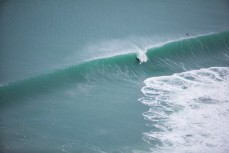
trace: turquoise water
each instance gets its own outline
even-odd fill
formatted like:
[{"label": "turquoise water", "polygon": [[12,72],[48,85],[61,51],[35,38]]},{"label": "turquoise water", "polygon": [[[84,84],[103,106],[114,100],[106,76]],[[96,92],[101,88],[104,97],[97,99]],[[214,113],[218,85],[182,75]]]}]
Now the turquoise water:
[{"label": "turquoise water", "polygon": [[[0,148],[1,152],[66,152],[89,153],[125,153],[174,152],[183,153],[216,152],[223,153],[229,151],[228,139],[229,92],[229,34],[228,30],[229,3],[223,0],[212,1],[148,1],[55,1],[0,1],[0,8],[0,59],[1,64],[0,71]],[[143,62],[146,56],[148,61]]]}]

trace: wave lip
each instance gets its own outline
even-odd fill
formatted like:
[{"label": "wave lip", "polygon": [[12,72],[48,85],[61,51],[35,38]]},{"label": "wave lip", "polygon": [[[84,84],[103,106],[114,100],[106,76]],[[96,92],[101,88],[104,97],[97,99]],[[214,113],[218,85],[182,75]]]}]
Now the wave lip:
[{"label": "wave lip", "polygon": [[229,67],[211,67],[206,69],[195,70],[174,74],[170,76],[165,76],[148,78],[144,81],[145,85],[142,89],[143,97],[139,100],[144,104],[150,107],[149,111],[148,111],[143,114],[145,119],[149,121],[149,126],[152,126],[152,131],[144,133],[144,140],[153,144],[155,150],[160,149],[164,150],[164,152],[176,152],[180,153],[185,152],[197,153],[212,152],[212,153],[217,152],[221,153],[229,151],[229,142],[228,138],[229,134],[228,130],[229,126],[229,122],[227,120],[229,116],[229,72]]}]

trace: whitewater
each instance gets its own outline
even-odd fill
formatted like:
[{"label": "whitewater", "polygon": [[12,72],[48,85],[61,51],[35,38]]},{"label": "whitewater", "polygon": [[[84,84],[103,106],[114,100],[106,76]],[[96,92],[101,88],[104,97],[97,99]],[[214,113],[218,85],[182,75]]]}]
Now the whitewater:
[{"label": "whitewater", "polygon": [[[145,96],[139,100],[144,104],[150,106],[150,110],[143,114],[145,119],[150,121],[149,125],[153,129],[145,134],[144,140],[150,141],[158,148],[163,148],[158,152],[193,152],[191,153],[200,152],[228,152],[228,132],[229,123],[227,120],[229,113],[228,89],[229,79],[229,67],[212,67],[206,69],[194,70],[168,76],[155,77],[149,78],[144,81],[145,85],[142,89],[142,91]],[[154,147],[152,150],[156,150]]]}]

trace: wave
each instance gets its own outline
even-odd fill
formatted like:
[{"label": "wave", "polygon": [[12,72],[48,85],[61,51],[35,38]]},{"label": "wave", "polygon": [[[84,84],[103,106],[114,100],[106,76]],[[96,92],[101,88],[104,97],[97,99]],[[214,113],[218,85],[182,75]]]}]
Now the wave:
[{"label": "wave", "polygon": [[169,75],[176,72],[180,72],[199,68],[215,66],[229,66],[229,31],[220,33],[208,35],[189,38],[171,42],[165,44],[154,48],[148,49],[146,53],[148,60],[146,63],[139,64],[136,53],[132,53],[110,57],[97,59],[80,63],[78,65],[74,65],[67,68],[56,70],[52,72],[28,79],[3,85],[0,88],[0,101],[6,101],[10,97],[23,97],[23,95],[27,95],[35,93],[41,93],[45,91],[61,88],[78,82],[85,82],[89,80],[88,78],[102,79],[110,80],[115,74],[116,78],[136,81],[137,80],[141,80],[141,81],[150,76]]}]

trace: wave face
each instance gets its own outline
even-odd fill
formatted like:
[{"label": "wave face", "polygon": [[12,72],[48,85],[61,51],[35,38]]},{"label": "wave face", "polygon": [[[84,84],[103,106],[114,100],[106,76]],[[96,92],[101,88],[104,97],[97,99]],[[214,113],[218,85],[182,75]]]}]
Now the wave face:
[{"label": "wave face", "polygon": [[[139,62],[136,58],[139,54],[132,53],[114,56],[113,57],[101,58],[79,63],[70,67],[53,71],[52,72],[28,79],[11,83],[4,85],[2,85],[3,87],[20,85],[27,82],[34,82],[32,84],[38,82],[42,84],[44,82],[57,85],[62,83],[80,81],[85,80],[85,76],[90,74],[108,76],[109,74],[105,72],[114,73],[118,71],[126,73],[126,77],[130,71],[130,74],[134,73],[139,76],[150,75],[159,75],[162,73],[167,73],[171,74],[180,71],[185,71],[191,69],[196,69],[204,67],[219,66],[228,66],[228,56],[229,32],[223,32],[217,34],[205,35],[197,37],[185,38],[179,40],[173,41],[163,44],[158,47],[148,49],[145,54],[142,52],[143,59],[142,59],[145,63],[139,66]],[[144,60],[148,58],[148,61]],[[142,62],[140,59],[140,63]]]},{"label": "wave face", "polygon": [[176,152],[180,153],[185,152],[197,153],[214,152],[223,153],[229,151],[228,140],[229,133],[228,130],[229,124],[227,120],[229,115],[229,100],[228,102],[229,94],[229,67],[212,67],[203,69],[189,71],[181,73],[177,73],[170,76],[164,76],[148,78],[144,81],[145,85],[142,90],[144,97],[139,100],[144,104],[150,106],[150,110],[143,114],[145,119],[149,121],[149,125],[152,129],[144,134],[144,139],[156,147],[152,149],[162,148],[163,152]]},{"label": "wave face", "polygon": [[[35,77],[2,85],[0,89],[0,123],[1,149],[5,152],[85,152],[90,153],[109,152],[145,152],[160,151],[188,152],[209,151],[207,150],[219,152],[228,151],[228,142],[226,138],[228,125],[226,121],[228,113],[228,100],[229,32],[219,33],[172,41],[158,47],[149,49],[146,53],[148,60],[142,64],[136,59],[137,53],[132,53],[87,61],[67,68],[61,69]],[[146,112],[149,106],[150,110]],[[185,148],[190,146],[194,148]]]}]

